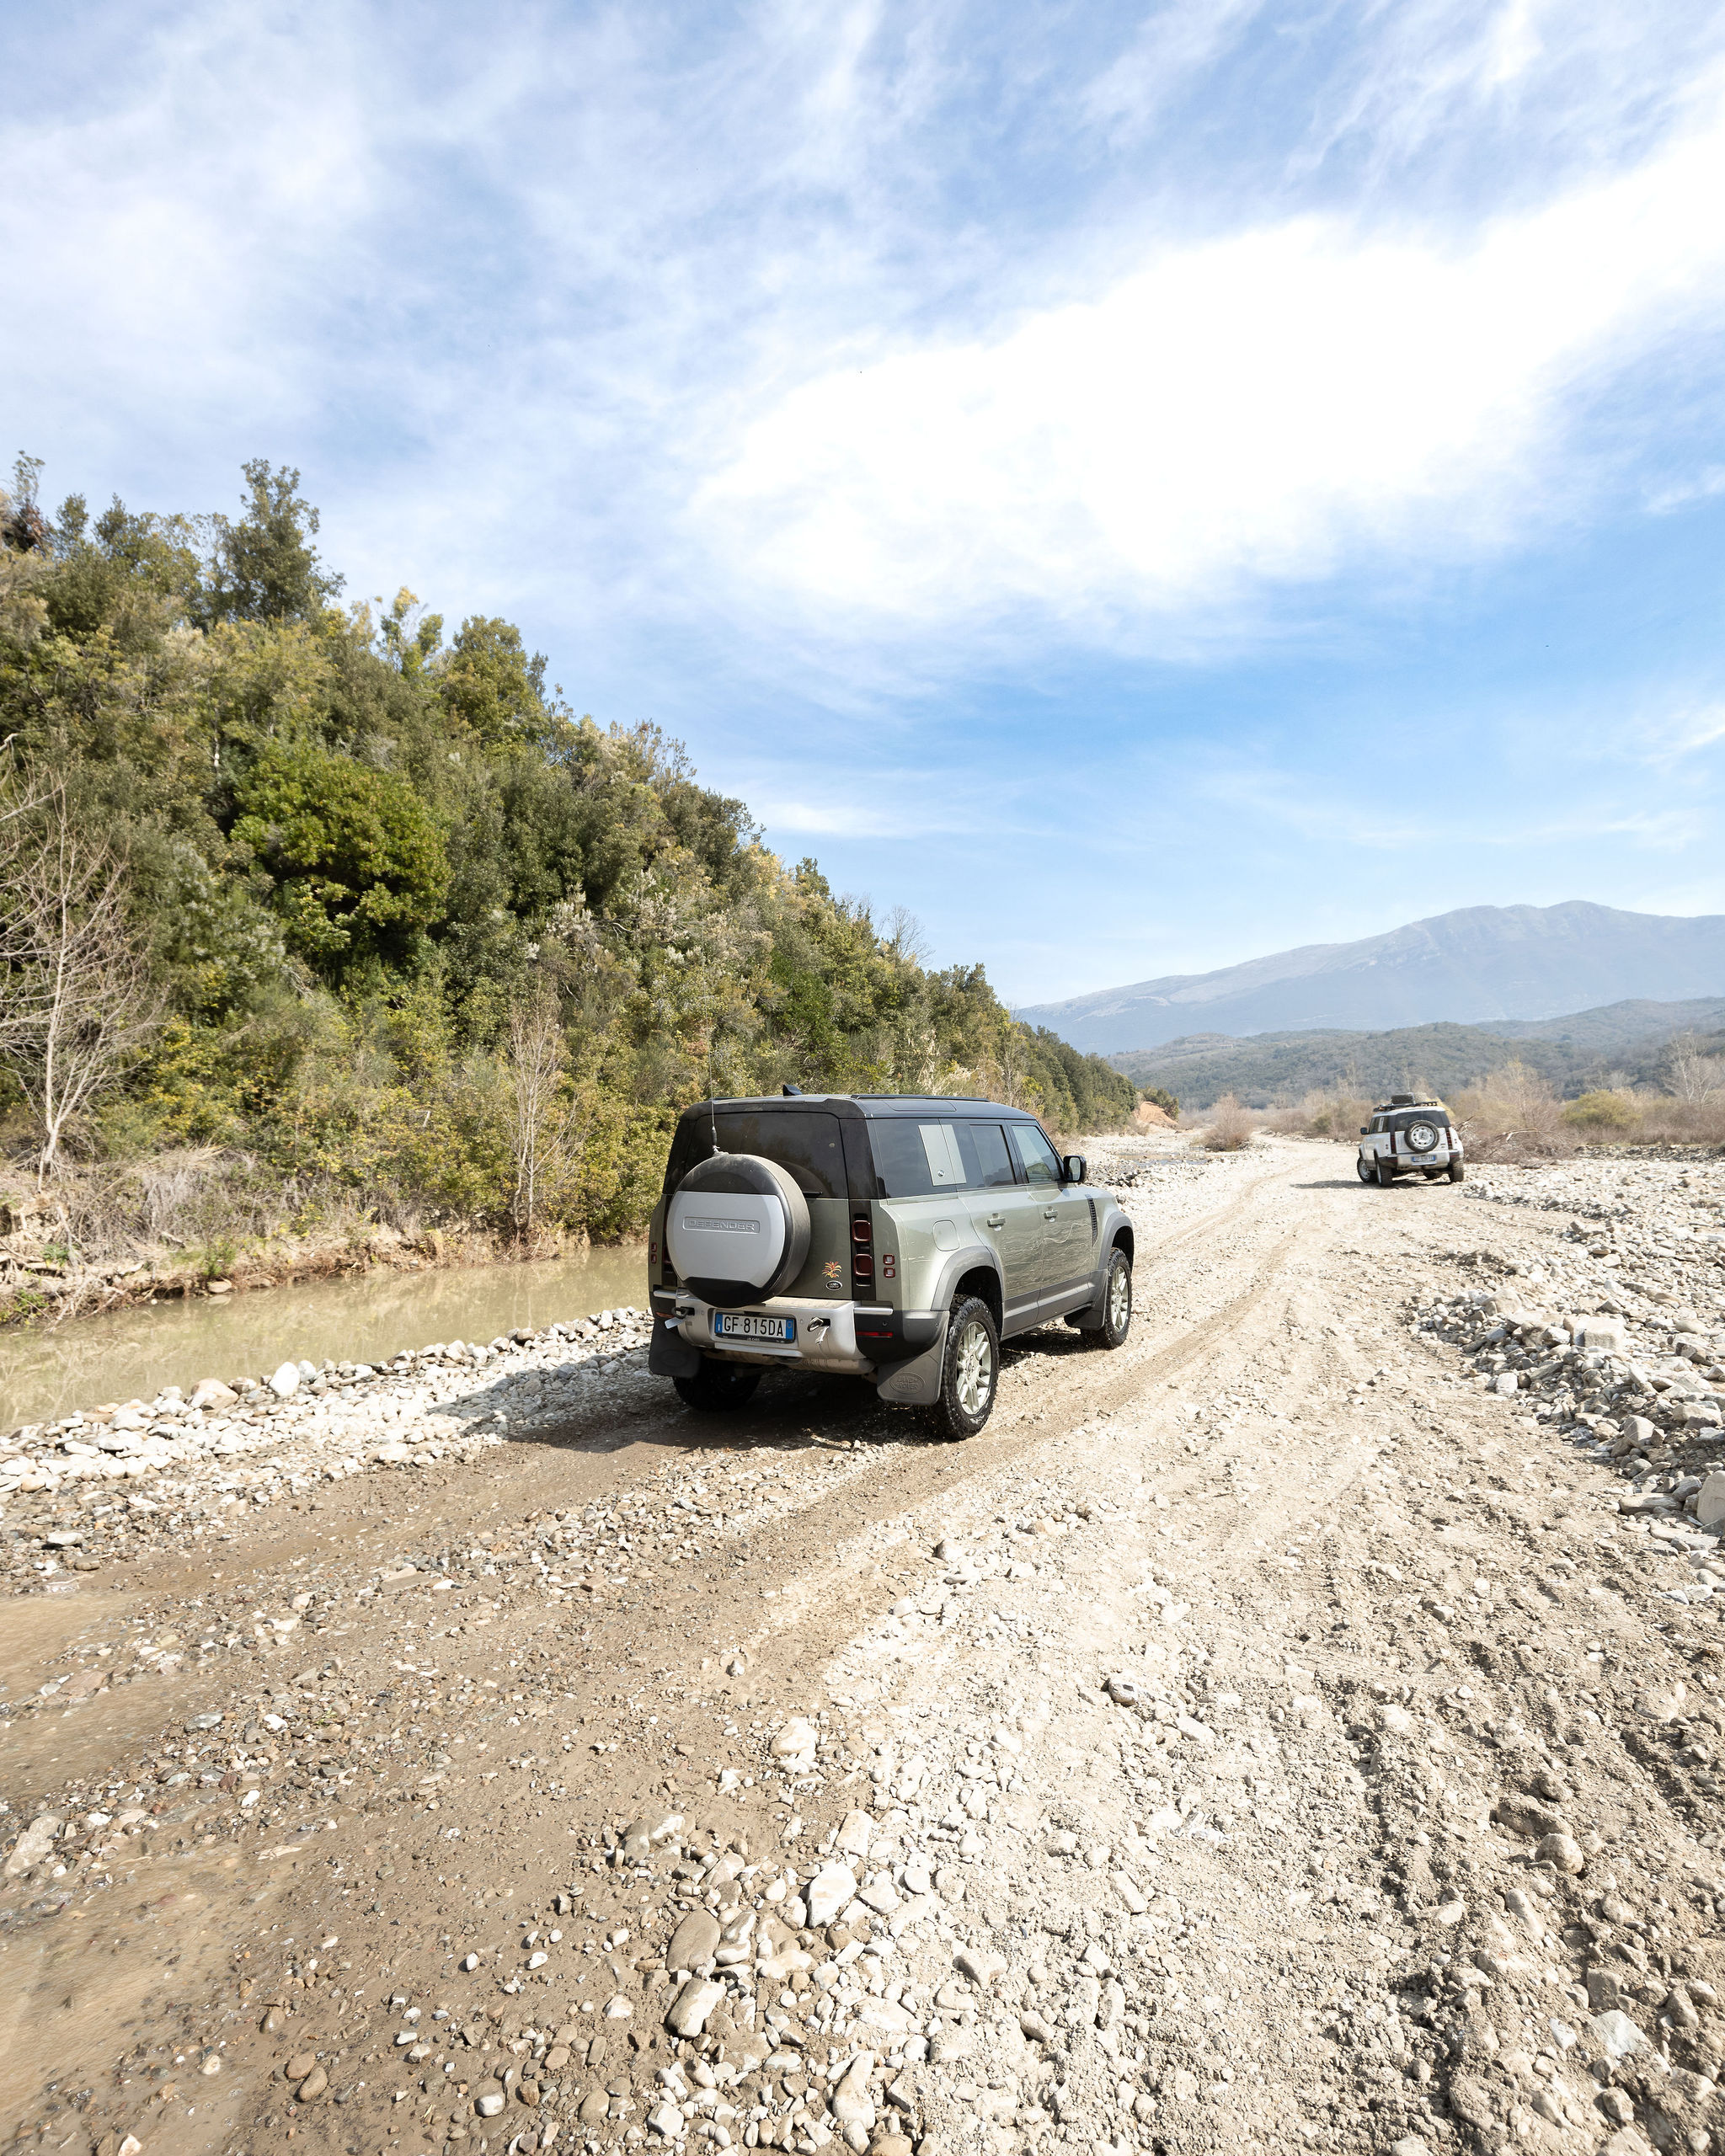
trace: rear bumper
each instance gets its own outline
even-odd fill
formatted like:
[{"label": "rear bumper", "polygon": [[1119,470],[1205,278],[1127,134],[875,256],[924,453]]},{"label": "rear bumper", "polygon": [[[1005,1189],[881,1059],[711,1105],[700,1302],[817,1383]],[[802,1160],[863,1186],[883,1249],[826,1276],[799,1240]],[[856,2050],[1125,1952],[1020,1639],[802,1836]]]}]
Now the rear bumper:
[{"label": "rear bumper", "polygon": [[691,1349],[725,1360],[764,1367],[797,1365],[847,1374],[869,1375],[916,1358],[935,1342],[942,1321],[941,1312],[896,1311],[881,1305],[784,1297],[748,1306],[746,1314],[793,1318],[796,1322],[796,1339],[792,1343],[739,1342],[715,1335],[713,1307],[689,1292],[654,1289],[650,1295],[655,1335],[670,1333]]},{"label": "rear bumper", "polygon": [[1453,1147],[1439,1146],[1423,1154],[1411,1151],[1382,1152],[1369,1150],[1363,1147],[1359,1150],[1359,1159],[1370,1166],[1383,1162],[1397,1171],[1445,1167],[1464,1158],[1463,1149],[1457,1145]]}]

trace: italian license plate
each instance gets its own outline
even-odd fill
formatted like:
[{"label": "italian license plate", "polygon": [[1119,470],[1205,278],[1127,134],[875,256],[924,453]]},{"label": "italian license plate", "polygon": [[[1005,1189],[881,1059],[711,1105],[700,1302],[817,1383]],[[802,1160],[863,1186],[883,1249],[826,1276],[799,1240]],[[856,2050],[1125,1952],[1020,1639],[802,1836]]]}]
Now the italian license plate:
[{"label": "italian license plate", "polygon": [[786,1317],[716,1312],[713,1321],[715,1337],[786,1343],[794,1342],[796,1331],[795,1320]]}]

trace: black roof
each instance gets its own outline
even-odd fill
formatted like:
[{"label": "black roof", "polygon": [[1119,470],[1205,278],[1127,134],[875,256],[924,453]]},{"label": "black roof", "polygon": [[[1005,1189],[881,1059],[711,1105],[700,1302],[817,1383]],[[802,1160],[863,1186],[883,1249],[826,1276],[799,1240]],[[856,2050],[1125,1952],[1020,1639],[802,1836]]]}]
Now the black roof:
[{"label": "black roof", "polygon": [[1398,1096],[1373,1110],[1375,1114],[1403,1112],[1416,1109],[1442,1109],[1445,1106],[1440,1100],[1430,1096]]},{"label": "black roof", "polygon": [[814,1107],[853,1107],[868,1119],[902,1116],[949,1117],[958,1112],[980,1112],[1007,1120],[1035,1121],[1034,1116],[1028,1111],[975,1097],[887,1094],[824,1095],[816,1093],[802,1093],[788,1096],[740,1097],[700,1102],[684,1111],[685,1115],[715,1108],[773,1112]]}]

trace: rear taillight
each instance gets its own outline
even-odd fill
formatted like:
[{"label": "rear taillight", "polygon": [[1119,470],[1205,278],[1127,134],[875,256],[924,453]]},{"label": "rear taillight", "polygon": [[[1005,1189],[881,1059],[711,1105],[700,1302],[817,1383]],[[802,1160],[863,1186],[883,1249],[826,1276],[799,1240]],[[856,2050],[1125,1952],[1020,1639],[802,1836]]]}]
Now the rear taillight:
[{"label": "rear taillight", "polygon": [[868,1213],[860,1213],[852,1216],[851,1226],[852,1246],[852,1269],[853,1289],[859,1293],[872,1294],[873,1291],[874,1267],[872,1250],[873,1229],[872,1218]]}]

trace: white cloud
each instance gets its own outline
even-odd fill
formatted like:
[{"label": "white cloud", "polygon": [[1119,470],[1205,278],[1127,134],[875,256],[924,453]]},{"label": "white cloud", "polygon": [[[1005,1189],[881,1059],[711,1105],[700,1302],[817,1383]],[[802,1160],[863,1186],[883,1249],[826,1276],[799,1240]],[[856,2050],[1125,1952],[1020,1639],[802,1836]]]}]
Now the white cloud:
[{"label": "white cloud", "polygon": [[1725,129],[1716,105],[1684,134],[1618,178],[1573,189],[1544,208],[1495,220],[1468,246],[1421,233],[1374,233],[1336,216],[1305,216],[1202,243],[1149,248],[1143,265],[1083,302],[1030,313],[997,336],[930,343],[827,372],[794,388],[759,416],[694,504],[697,524],[742,579],[836,615],[932,625],[1030,606],[1096,625],[1119,611],[1189,612],[1236,599],[1259,584],[1317,579],[1368,554],[1487,549],[1572,503],[1588,482],[1558,465],[1574,402],[1678,329],[1720,327],[1725,248]]}]

